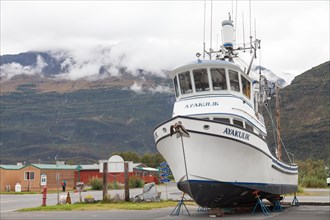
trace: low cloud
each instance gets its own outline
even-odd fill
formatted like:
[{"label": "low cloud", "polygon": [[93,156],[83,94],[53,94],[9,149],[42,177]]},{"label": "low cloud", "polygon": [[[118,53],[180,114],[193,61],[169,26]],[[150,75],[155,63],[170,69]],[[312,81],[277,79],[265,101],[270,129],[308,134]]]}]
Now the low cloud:
[{"label": "low cloud", "polygon": [[157,85],[156,87],[152,87],[144,85],[143,84],[142,82],[137,82],[135,81],[128,89],[133,91],[134,92],[138,94],[142,94],[150,92],[154,94],[155,93],[172,93],[173,91],[170,87],[163,85]]},{"label": "low cloud", "polygon": [[140,76],[142,69],[145,75],[146,74],[154,75],[158,77],[165,77],[165,70],[172,69],[173,65],[172,59],[168,59],[170,56],[170,50],[168,50],[168,54],[160,54],[159,51],[165,51],[169,43],[155,40],[138,39],[134,41],[125,41],[115,44],[107,46],[103,45],[95,47],[89,47],[81,48],[70,51],[70,53],[59,53],[55,55],[58,59],[62,59],[62,68],[63,72],[56,77],[74,80],[82,78],[91,78],[89,79],[104,77],[115,77],[120,78],[123,71],[135,77]]},{"label": "low cloud", "polygon": [[169,87],[162,85],[157,85],[157,86],[153,88],[149,88],[148,90],[153,93],[173,93],[173,89]]},{"label": "low cloud", "polygon": [[20,74],[29,75],[37,75],[42,76],[42,69],[48,65],[41,56],[38,55],[36,65],[28,66],[23,66],[20,64],[15,62],[6,64],[0,66],[1,74],[1,79],[10,79],[16,75],[22,75]]},{"label": "low cloud", "polygon": [[142,94],[145,93],[143,89],[142,84],[135,82],[134,83],[134,84],[128,88],[138,94]]}]

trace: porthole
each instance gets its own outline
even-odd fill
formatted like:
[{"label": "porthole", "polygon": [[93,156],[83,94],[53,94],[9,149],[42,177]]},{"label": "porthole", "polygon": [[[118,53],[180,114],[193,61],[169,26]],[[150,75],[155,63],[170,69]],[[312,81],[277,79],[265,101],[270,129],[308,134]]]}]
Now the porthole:
[{"label": "porthole", "polygon": [[210,129],[210,126],[209,125],[205,125],[202,127],[206,130]]},{"label": "porthole", "polygon": [[167,131],[167,129],[165,127],[162,129],[165,134]]}]

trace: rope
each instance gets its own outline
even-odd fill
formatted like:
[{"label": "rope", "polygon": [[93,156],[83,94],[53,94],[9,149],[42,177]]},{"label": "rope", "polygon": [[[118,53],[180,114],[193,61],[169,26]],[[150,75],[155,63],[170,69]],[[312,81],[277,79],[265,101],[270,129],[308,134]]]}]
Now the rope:
[{"label": "rope", "polygon": [[[273,128],[274,138],[274,139],[276,145],[276,139],[278,138],[275,138],[275,134],[277,134],[278,131],[273,120],[272,116],[269,111],[266,105],[264,105],[268,113],[271,120],[272,127],[275,128],[275,133],[274,130]],[[281,141],[282,145],[282,146],[284,149],[286,153],[288,160],[289,158],[290,163],[293,163],[284,144],[282,140],[282,138],[279,139],[281,140],[277,140],[277,141]],[[270,106],[269,107],[270,109]]]}]

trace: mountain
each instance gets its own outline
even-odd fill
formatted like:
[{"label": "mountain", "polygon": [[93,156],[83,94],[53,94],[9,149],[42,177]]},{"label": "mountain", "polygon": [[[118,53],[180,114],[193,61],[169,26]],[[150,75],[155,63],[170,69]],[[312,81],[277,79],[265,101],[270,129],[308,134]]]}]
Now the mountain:
[{"label": "mountain", "polygon": [[290,84],[292,80],[294,77],[293,75],[289,73],[285,74],[281,74],[285,76],[285,79],[281,78],[281,77],[274,73],[270,70],[264,67],[260,66],[255,66],[251,68],[252,75],[253,74],[257,79],[257,77],[259,74],[260,73],[265,76],[266,76],[267,80],[278,85],[283,88],[284,87]]},{"label": "mountain", "polygon": [[[290,85],[280,90],[281,136],[287,150],[291,153],[293,153],[296,159],[314,158],[329,160],[330,156],[330,85],[330,62],[326,62],[307,71],[301,74],[294,79]],[[272,131],[270,118],[266,116],[269,134],[268,134],[270,145],[273,146],[275,141],[271,140],[274,135]],[[275,113],[274,105],[275,99],[273,99],[271,104],[272,112]],[[274,113],[272,117],[275,122]]]},{"label": "mountain", "polygon": [[[71,54],[67,51],[58,50],[60,51],[32,52],[27,52],[14,55],[5,55],[1,56],[1,66],[0,64],[1,73],[0,78],[3,80],[10,79],[19,75],[38,76],[60,80],[70,80],[68,81],[83,79],[90,81],[105,81],[109,79],[121,79],[119,80],[143,78],[154,75],[157,77],[167,77],[166,72],[168,72],[163,70],[156,73],[148,72],[141,68],[129,69],[124,64],[125,56],[118,58],[112,58],[111,48],[98,48],[97,52],[93,56],[81,57]],[[260,71],[267,77],[269,81],[276,83],[282,87],[289,85],[294,77],[290,73],[280,74],[285,77],[285,79],[280,77],[267,68],[260,66],[254,66],[251,70],[252,73],[257,79]]]},{"label": "mountain", "polygon": [[[119,63],[114,64],[107,62],[101,57],[94,60],[77,60],[67,52],[31,52],[14,55],[7,55],[1,56],[0,100],[1,104],[0,145],[1,154],[0,163],[14,163],[18,161],[35,162],[53,162],[56,155],[58,159],[79,163],[94,162],[100,159],[106,159],[114,152],[132,150],[139,153],[156,152],[153,139],[153,128],[165,120],[171,117],[174,98],[172,91],[172,82],[166,75],[166,71],[154,72],[137,69],[133,70]],[[329,61],[311,69],[296,77],[291,84],[281,89],[281,128],[283,140],[288,151],[295,154],[295,159],[315,158],[329,159],[329,144]],[[272,130],[269,117],[264,114],[268,126],[270,147],[274,145]],[[263,67],[255,67],[254,72],[258,73],[260,68],[269,77],[272,72]],[[275,75],[272,80],[280,82],[283,86],[284,81]],[[77,77],[76,73],[83,73],[81,77]]]},{"label": "mountain", "polygon": [[77,162],[94,162],[100,159],[106,159],[114,152],[133,150],[140,153],[156,152],[153,139],[153,128],[170,117],[174,100],[171,80],[162,73],[153,73],[138,69],[132,73],[124,67],[108,68],[111,64],[96,67],[98,71],[84,77],[72,79],[67,75],[76,67],[72,57],[59,56],[55,56],[48,52],[30,52],[21,54],[1,56],[1,78],[0,82],[1,90],[1,140],[0,144],[1,156],[0,163],[14,163],[18,161],[37,162],[53,162],[56,154],[58,159]]}]

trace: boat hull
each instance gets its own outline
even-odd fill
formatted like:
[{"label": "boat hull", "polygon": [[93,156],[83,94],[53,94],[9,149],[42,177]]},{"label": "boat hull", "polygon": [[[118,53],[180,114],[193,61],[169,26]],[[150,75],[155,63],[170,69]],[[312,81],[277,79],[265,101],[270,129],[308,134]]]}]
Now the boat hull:
[{"label": "boat hull", "polygon": [[[224,207],[237,206],[252,203],[256,201],[256,194],[271,201],[279,195],[297,191],[297,167],[292,165],[288,165],[281,162],[272,156],[264,140],[260,137],[242,128],[228,124],[180,116],[170,120],[156,128],[155,133],[156,145],[158,150],[164,157],[167,161],[180,190],[190,195],[200,206],[207,207]],[[181,122],[189,132],[189,137],[176,133],[171,136],[168,132],[170,126],[179,121]]]}]

